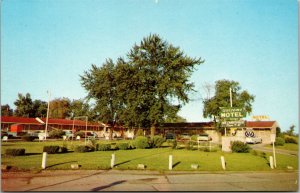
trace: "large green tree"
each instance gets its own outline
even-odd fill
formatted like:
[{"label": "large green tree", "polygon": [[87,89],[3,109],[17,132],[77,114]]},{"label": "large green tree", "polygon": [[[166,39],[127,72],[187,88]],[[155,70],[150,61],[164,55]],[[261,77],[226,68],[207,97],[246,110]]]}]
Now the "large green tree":
[{"label": "large green tree", "polygon": [[29,93],[26,93],[26,95],[24,95],[20,93],[18,93],[18,97],[14,103],[16,107],[16,111],[15,109],[14,114],[15,116],[24,117],[33,117],[34,115],[33,106],[33,102]]},{"label": "large green tree", "polygon": [[47,102],[43,101],[38,99],[39,100],[35,100],[34,99],[32,108],[33,113],[33,117],[46,117],[47,113]]},{"label": "large green tree", "polygon": [[71,113],[70,104],[71,103],[70,99],[63,97],[65,98],[57,98],[50,101],[49,108],[49,118],[55,118],[62,119],[69,118],[71,117]]},{"label": "large green tree", "polygon": [[12,116],[13,114],[13,108],[12,110],[8,104],[4,104],[6,105],[1,105],[1,116]]},{"label": "large green tree", "polygon": [[203,101],[204,107],[203,112],[203,116],[206,118],[210,118],[214,120],[214,122],[218,122],[219,120],[220,111],[220,107],[230,107],[230,93],[229,91],[231,87],[232,93],[232,106],[235,107],[243,108],[246,113],[251,113],[252,111],[252,104],[254,101],[255,96],[248,93],[247,89],[242,91],[239,83],[235,81],[225,80],[218,80],[215,84],[215,93],[213,97],[204,99]]},{"label": "large green tree", "polygon": [[161,39],[158,35],[154,34],[143,39],[140,44],[135,44],[127,55],[126,59],[118,58],[115,64],[110,58],[100,67],[93,65],[89,71],[85,71],[83,76],[81,76],[81,82],[83,86],[88,92],[88,98],[96,99],[96,106],[99,110],[99,115],[103,121],[119,122],[128,126],[153,128],[171,118],[175,117],[183,104],[189,102],[188,94],[193,90],[194,85],[189,80],[195,66],[204,62],[201,58],[192,58],[185,55],[183,51],[169,43]]}]

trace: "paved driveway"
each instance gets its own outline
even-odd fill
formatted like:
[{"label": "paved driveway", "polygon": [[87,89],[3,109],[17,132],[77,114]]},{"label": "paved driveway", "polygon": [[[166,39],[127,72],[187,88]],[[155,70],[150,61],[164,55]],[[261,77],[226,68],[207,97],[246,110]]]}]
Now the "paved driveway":
[{"label": "paved driveway", "polygon": [[84,171],[79,170],[75,171],[65,171],[60,170],[56,171],[43,171],[37,174],[21,172],[8,172],[2,173],[2,191],[298,191],[298,171],[288,172],[225,172],[219,173],[191,172],[187,173],[183,172],[169,172],[166,174],[160,174],[159,172],[147,171],[118,171],[114,170]]},{"label": "paved driveway", "polygon": [[[265,152],[273,152],[273,148],[264,147],[265,144],[254,144],[256,145],[251,145],[251,147],[255,150],[257,150]],[[290,155],[294,156],[298,156],[298,151],[294,151],[288,150],[279,149],[275,147],[275,152],[279,154]]]}]

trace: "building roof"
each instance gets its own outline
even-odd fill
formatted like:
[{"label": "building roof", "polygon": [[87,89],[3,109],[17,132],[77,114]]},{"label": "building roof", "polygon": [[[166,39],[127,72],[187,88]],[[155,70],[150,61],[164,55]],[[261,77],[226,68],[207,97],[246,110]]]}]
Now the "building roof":
[{"label": "building roof", "polygon": [[277,121],[246,121],[246,127],[255,128],[269,128],[273,127],[276,122]]},{"label": "building roof", "polygon": [[[42,125],[44,125],[43,124],[39,122],[34,118],[16,117],[5,116],[1,116],[1,123],[12,123],[25,124]],[[73,120],[61,119],[53,119],[49,118],[48,120],[48,124],[65,125],[73,125]],[[74,125],[79,126],[85,126],[86,124],[86,122],[81,120],[74,120]],[[88,122],[88,126],[101,126],[97,123],[94,123]],[[41,119],[45,124],[46,122],[46,118],[41,118]]]}]

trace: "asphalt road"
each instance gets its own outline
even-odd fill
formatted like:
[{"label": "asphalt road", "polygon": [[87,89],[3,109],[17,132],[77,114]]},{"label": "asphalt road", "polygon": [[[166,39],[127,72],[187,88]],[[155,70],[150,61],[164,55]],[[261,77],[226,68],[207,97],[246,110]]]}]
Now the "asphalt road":
[{"label": "asphalt road", "polygon": [[2,172],[2,191],[90,191],[176,191],[298,191],[298,171],[288,172],[281,172],[277,171],[269,172],[225,172],[219,173],[169,172],[162,174],[155,171],[128,171],[106,170],[82,170],[70,171],[56,170],[48,171],[47,170],[36,174],[28,172]]}]

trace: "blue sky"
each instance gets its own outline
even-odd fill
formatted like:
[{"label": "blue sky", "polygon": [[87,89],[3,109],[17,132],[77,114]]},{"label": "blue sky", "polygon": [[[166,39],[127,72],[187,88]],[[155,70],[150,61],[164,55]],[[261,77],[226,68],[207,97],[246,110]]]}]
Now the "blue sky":
[{"label": "blue sky", "polygon": [[251,120],[251,115],[268,115],[271,120],[277,120],[283,131],[287,130],[291,124],[295,124],[297,130],[299,120],[298,107],[299,103],[298,88],[298,2],[294,0],[163,0],[24,0],[3,0],[2,4],[1,17],[1,104],[8,104],[14,108],[13,103],[16,99],[18,93],[30,93],[33,99],[41,99],[47,101],[47,90],[51,91],[51,98],[66,97],[73,99],[77,99],[86,97],[86,91],[81,87],[79,76],[93,64],[101,65],[108,58],[115,59],[126,54],[135,43],[139,43],[143,38],[151,33],[155,33],[174,45],[180,47],[188,56],[205,58],[205,63],[197,67],[191,78],[198,92],[190,95],[194,100],[182,108],[179,114],[189,121],[206,121],[202,116],[203,105],[200,99],[205,94],[201,86],[206,82],[213,84],[216,80],[225,79],[238,81],[243,89],[256,96],[253,105],[253,113],[246,119]]}]

